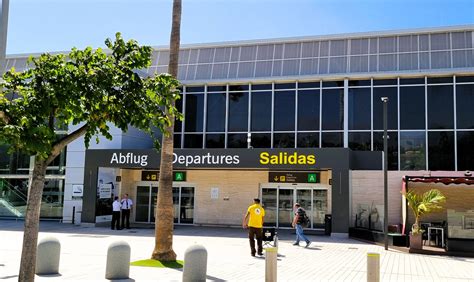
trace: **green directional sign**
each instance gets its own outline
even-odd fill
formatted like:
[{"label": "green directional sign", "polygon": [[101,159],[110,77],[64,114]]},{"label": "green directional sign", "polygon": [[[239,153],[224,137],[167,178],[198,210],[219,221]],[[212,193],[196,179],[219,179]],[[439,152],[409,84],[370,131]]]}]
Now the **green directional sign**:
[{"label": "green directional sign", "polygon": [[174,181],[186,181],[186,176],[185,172],[174,172]]},{"label": "green directional sign", "polygon": [[[158,181],[159,179],[159,171],[153,171],[145,170],[143,171],[142,172],[142,181]],[[182,181],[186,181],[186,172],[184,171],[173,171],[173,181],[178,181],[176,182]]]},{"label": "green directional sign", "polygon": [[269,182],[288,183],[319,183],[320,181],[320,172],[269,172]]}]

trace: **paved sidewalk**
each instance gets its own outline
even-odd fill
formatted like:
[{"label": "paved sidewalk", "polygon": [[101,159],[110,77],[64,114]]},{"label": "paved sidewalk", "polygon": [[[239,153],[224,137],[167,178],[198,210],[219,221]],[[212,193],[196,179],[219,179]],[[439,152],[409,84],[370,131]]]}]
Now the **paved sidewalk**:
[{"label": "paved sidewalk", "polygon": [[[381,256],[381,281],[474,281],[474,258],[428,256],[402,253],[397,251],[386,251],[380,246],[363,243],[354,240],[320,236],[309,236],[313,242],[310,248],[292,246],[293,236],[288,231],[280,233],[278,276],[278,281],[366,281],[366,252],[379,252]],[[107,228],[89,228],[50,222],[41,222],[40,238],[53,235],[61,241],[60,275],[55,277],[37,276],[36,281],[76,281],[80,280],[95,281],[104,281],[107,248],[113,241],[124,240],[131,245],[131,261],[149,258],[154,244],[154,229],[138,229],[114,231]],[[174,242],[174,249],[178,255],[178,259],[183,259],[186,248],[193,244],[202,244],[208,249],[208,281],[264,281],[265,262],[263,258],[251,258],[245,230],[235,228],[219,228],[178,226],[175,231]],[[7,221],[0,221],[0,281],[17,281],[21,251],[23,222]],[[129,281],[181,281],[183,270],[139,267],[131,267]]]}]

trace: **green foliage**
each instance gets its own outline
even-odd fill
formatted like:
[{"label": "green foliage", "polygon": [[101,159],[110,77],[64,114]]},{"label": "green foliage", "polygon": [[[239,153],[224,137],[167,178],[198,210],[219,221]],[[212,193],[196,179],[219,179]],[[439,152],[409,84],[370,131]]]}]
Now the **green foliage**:
[{"label": "green foliage", "polygon": [[165,261],[150,259],[144,259],[146,260],[142,260],[131,262],[130,265],[133,266],[152,267],[165,268],[183,268],[184,264],[184,261],[180,260],[172,261]]},{"label": "green foliage", "polygon": [[179,82],[168,74],[162,74],[152,77],[141,77],[136,70],[146,69],[151,63],[152,48],[147,46],[139,46],[136,41],[131,40],[126,43],[118,32],[114,41],[108,39],[104,42],[110,50],[106,52],[101,49],[94,50],[89,47],[83,50],[73,49],[67,56],[62,54],[43,54],[36,58],[30,58],[29,61],[33,68],[18,73],[13,69],[5,73],[0,84],[0,144],[9,144],[11,151],[17,150],[46,159],[54,148],[68,136],[58,140],[54,129],[65,128],[69,125],[85,125],[85,142],[87,147],[92,137],[102,135],[111,140],[109,124],[113,124],[122,130],[127,131],[129,124],[148,133],[153,137],[153,128],[157,128],[164,132],[171,124],[172,120],[165,115],[167,110],[172,118],[183,119],[181,115],[174,106],[175,99],[180,99]]},{"label": "green foliage", "polygon": [[413,192],[415,191],[411,191],[405,194],[409,206],[413,212],[415,219],[415,223],[412,227],[412,234],[419,234],[423,231],[420,229],[419,222],[421,217],[429,213],[442,209],[441,204],[445,202],[446,198],[438,189],[432,189],[420,195]]}]

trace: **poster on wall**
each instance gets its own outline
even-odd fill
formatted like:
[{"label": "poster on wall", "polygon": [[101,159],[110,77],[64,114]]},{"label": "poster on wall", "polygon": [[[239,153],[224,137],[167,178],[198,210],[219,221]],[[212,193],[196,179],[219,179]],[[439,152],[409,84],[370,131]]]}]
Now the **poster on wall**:
[{"label": "poster on wall", "polygon": [[114,197],[118,196],[119,190],[118,183],[116,182],[118,173],[120,169],[116,168],[98,167],[98,177],[96,199],[96,222],[103,222],[110,221],[112,216],[112,205]]}]

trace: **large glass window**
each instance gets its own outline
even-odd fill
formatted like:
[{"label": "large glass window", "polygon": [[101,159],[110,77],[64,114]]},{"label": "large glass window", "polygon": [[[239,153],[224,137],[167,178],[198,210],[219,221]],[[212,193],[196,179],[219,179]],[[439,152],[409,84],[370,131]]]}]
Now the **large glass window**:
[{"label": "large glass window", "polygon": [[400,129],[425,129],[425,86],[419,86],[415,87],[400,87]]},{"label": "large glass window", "polygon": [[225,127],[226,95],[225,93],[208,93],[207,98],[207,120],[206,118],[207,127],[206,132],[225,132]]},{"label": "large glass window", "polygon": [[429,170],[454,170],[455,167],[454,162],[454,132],[428,132],[428,160]]},{"label": "large glass window", "polygon": [[287,91],[275,91],[274,102],[274,131],[291,131],[295,130],[295,90],[289,90]]},{"label": "large glass window", "polygon": [[271,148],[271,134],[267,133],[252,133],[251,140],[251,146],[255,148]]},{"label": "large glass window", "polygon": [[369,132],[349,132],[349,137],[348,135],[349,141],[349,148],[353,150],[364,151],[370,151],[371,149],[371,133]]},{"label": "large glass window", "polygon": [[474,83],[469,85],[457,85],[456,88],[457,124],[457,129],[474,129]]},{"label": "large glass window", "polygon": [[225,134],[206,134],[206,148],[224,148],[225,146]]},{"label": "large glass window", "polygon": [[252,92],[252,98],[251,121],[251,131],[271,131],[271,121],[272,99],[272,93],[265,91],[263,92]]},{"label": "large glass window", "polygon": [[341,132],[323,132],[322,135],[322,147],[343,147],[343,133]]},{"label": "large glass window", "polygon": [[12,154],[8,154],[8,146],[2,145],[0,148],[0,174],[28,174],[29,167],[30,161],[30,157],[26,155],[22,154],[18,152],[13,152]]},{"label": "large glass window", "polygon": [[[391,170],[398,170],[398,136],[397,132],[388,132],[388,144],[387,142],[388,148],[387,147],[388,154],[388,169]],[[384,150],[383,143],[383,132],[374,132],[373,135],[373,141],[374,151],[382,151]]]},{"label": "large glass window", "polygon": [[453,100],[453,86],[449,85],[442,85],[438,86],[428,86],[428,129],[454,129],[454,118],[453,113],[454,109]]},{"label": "large glass window", "polygon": [[319,88],[314,90],[298,90],[298,130],[319,130],[319,123],[320,101],[320,92]]},{"label": "large glass window", "polygon": [[273,138],[274,144],[273,148],[294,148],[295,142],[295,135],[292,133],[275,133]]},{"label": "large glass window", "polygon": [[184,148],[202,148],[203,142],[203,135],[201,134],[185,134],[184,137]]},{"label": "large glass window", "polygon": [[[322,100],[322,130],[343,130],[344,110],[344,89],[323,89]],[[323,139],[323,145],[324,143],[324,137]]]},{"label": "large glass window", "polygon": [[400,170],[426,170],[426,147],[425,132],[400,132]]},{"label": "large glass window", "polygon": [[230,92],[229,95],[229,99],[228,132],[235,132],[242,131],[246,132],[248,129],[248,102],[249,96],[248,92]]},{"label": "large glass window", "polygon": [[[175,119],[174,132],[181,132],[182,128],[182,121],[176,120]],[[175,105],[179,112],[182,113],[183,107],[183,102],[182,98],[178,100],[177,99]],[[181,97],[183,97],[182,95]]]},{"label": "large glass window", "polygon": [[348,118],[349,122],[349,130],[371,130],[371,92],[370,88],[349,88],[349,94],[348,98],[349,104],[348,106],[349,114]]},{"label": "large glass window", "polygon": [[458,146],[457,150],[458,156],[458,165],[457,169],[461,171],[466,170],[474,170],[474,132],[457,132],[457,146]]},{"label": "large glass window", "polygon": [[248,147],[247,140],[247,134],[228,134],[228,143],[227,148],[246,148]]},{"label": "large glass window", "polygon": [[310,148],[318,148],[319,146],[319,132],[311,132],[309,133],[298,133],[297,136],[297,147],[300,148],[305,148],[309,147]]},{"label": "large glass window", "polygon": [[397,87],[384,87],[382,88],[373,88],[373,122],[374,130],[383,130],[383,103],[381,99],[383,97],[389,97],[388,106],[387,121],[388,125],[388,129],[396,130],[398,127],[398,116],[397,93]]},{"label": "large glass window", "polygon": [[181,134],[174,134],[173,141],[174,146],[173,144],[174,149],[175,148],[179,148],[177,149],[181,148]]},{"label": "large glass window", "polygon": [[186,94],[185,122],[185,132],[202,132],[203,130],[204,103],[204,94]]}]

